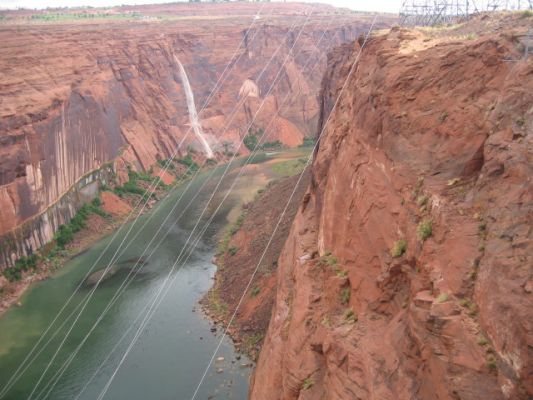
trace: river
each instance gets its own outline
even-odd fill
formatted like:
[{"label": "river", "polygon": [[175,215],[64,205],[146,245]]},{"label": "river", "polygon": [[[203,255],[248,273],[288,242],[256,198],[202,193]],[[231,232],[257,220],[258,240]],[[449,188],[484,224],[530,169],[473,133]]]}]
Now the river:
[{"label": "river", "polygon": [[[143,215],[133,227],[129,237],[139,234],[128,246],[116,264],[113,275],[101,283],[53,362],[34,392],[31,399],[96,399],[120,361],[142,319],[137,318],[169,273],[172,265],[204,207],[224,167],[218,167],[214,172],[214,179],[207,179],[213,171],[202,172],[192,183],[173,212],[173,207],[183,193],[185,185],[174,189],[148,213]],[[257,191],[280,174],[273,169],[275,163],[304,156],[306,150],[294,150],[262,157],[246,167],[231,194],[185,265],[170,274],[176,278],[170,289],[116,375],[104,398],[136,400],[190,399],[221,337],[221,332],[211,333],[212,324],[201,312],[198,302],[212,285],[216,268],[211,261],[215,252],[217,239],[227,224],[239,214],[241,205],[252,199]],[[49,279],[33,284],[21,299],[21,307],[12,308],[0,318],[0,392],[4,388],[39,338],[113,237],[110,235],[70,261]],[[225,338],[216,356],[225,358],[214,363],[198,393],[197,399],[246,399],[252,363],[245,356],[237,354],[231,340]],[[48,345],[36,347],[41,352],[1,399],[19,400],[29,397],[76,315],[75,313]],[[58,381],[53,378],[59,369],[76,348],[112,297],[132,266],[132,261],[141,256],[147,244],[155,236],[155,240],[147,254],[160,242],[159,247],[146,262],[141,271],[101,321]],[[41,342],[45,344],[57,328],[91,290],[91,285],[82,285],[63,315]],[[213,212],[235,178],[240,163],[236,163],[222,183],[209,212]],[[111,243],[95,269],[105,268],[127,228],[123,229]],[[200,193],[182,217],[177,218],[200,188]],[[169,214],[170,218],[156,237],[156,232]],[[135,320],[134,329],[127,331]]]}]

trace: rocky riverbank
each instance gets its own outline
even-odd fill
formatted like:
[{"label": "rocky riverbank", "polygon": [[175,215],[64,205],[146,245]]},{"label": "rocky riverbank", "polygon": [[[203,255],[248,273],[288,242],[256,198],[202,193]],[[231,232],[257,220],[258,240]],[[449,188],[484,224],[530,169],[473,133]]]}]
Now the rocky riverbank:
[{"label": "rocky riverbank", "polygon": [[[226,327],[249,281],[259,262],[268,241],[278,221],[286,202],[292,191],[300,175],[295,175],[290,177],[271,182],[266,188],[258,192],[255,199],[243,207],[241,215],[237,219],[228,229],[220,242],[215,262],[218,267],[213,287],[202,301],[203,309],[216,324],[222,327]],[[250,288],[244,295],[244,299],[228,332],[239,350],[245,352],[253,360],[257,359],[269,322],[276,293],[276,283],[277,261],[289,232],[290,227],[309,181],[309,175],[306,171],[267,251],[262,259]]]}]

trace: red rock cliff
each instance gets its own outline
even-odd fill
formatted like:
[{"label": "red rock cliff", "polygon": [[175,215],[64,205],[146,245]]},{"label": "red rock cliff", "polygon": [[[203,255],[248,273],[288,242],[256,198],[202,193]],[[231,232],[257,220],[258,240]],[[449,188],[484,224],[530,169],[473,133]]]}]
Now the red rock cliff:
[{"label": "red rock cliff", "polygon": [[[5,250],[0,264],[47,242],[59,225],[69,219],[75,207],[66,203],[60,212],[55,205],[82,177],[118,157],[139,169],[147,169],[159,160],[168,158],[189,128],[186,98],[175,55],[183,65],[188,75],[199,112],[243,38],[259,6],[251,4],[200,5],[175,4],[162,6],[124,7],[116,12],[137,11],[147,17],[136,21],[106,21],[40,24],[27,20],[29,11],[8,13],[0,28],[0,141],[0,237],[19,229],[24,222],[29,225],[17,234],[17,251]],[[255,129],[266,128],[272,116],[276,116],[268,132],[268,140],[279,140],[289,145],[298,145],[316,123],[319,109],[316,97],[325,65],[325,54],[329,48],[352,38],[368,26],[372,16],[354,14],[344,15],[332,7],[295,4],[266,4],[262,10],[262,18],[256,22],[237,54],[229,76],[200,115],[200,122],[208,141],[216,152],[233,148],[247,132],[246,128],[264,98],[266,103],[255,121]],[[303,29],[294,52],[281,71],[281,78],[268,97],[269,88],[306,19],[304,11],[312,14]],[[200,147],[192,132],[179,151],[184,153],[189,145]],[[326,35],[317,52],[314,46],[325,29]],[[287,105],[281,106],[286,94],[290,95]],[[317,58],[308,67],[304,67],[309,58]],[[267,62],[275,52],[273,63]],[[262,78],[257,79],[265,66]]]},{"label": "red rock cliff", "polygon": [[[337,399],[525,399],[533,397],[532,310],[531,305],[533,252],[532,231],[533,199],[533,61],[523,59],[526,30],[532,19],[517,15],[504,18],[480,18],[456,29],[417,31],[396,29],[370,40],[324,131],[312,168],[312,180],[279,260],[277,297],[251,390],[251,400]],[[346,45],[332,53],[323,86],[322,114],[324,123],[360,46]]]}]

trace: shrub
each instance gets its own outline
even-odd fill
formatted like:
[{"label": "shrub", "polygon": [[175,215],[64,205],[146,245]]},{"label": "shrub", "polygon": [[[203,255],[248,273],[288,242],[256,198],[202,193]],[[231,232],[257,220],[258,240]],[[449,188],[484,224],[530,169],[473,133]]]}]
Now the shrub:
[{"label": "shrub", "polygon": [[528,18],[533,17],[533,11],[529,10],[526,10],[521,13],[521,18]]},{"label": "shrub", "polygon": [[418,197],[417,202],[418,206],[426,206],[428,204],[429,198],[427,195],[422,195]]},{"label": "shrub", "polygon": [[314,386],[314,381],[309,377],[305,379],[302,384],[302,388],[303,390],[307,390]]},{"label": "shrub", "polygon": [[156,178],[151,175],[144,172],[139,172],[129,169],[128,172],[129,181],[131,182],[135,182],[138,180],[140,180],[148,182],[153,182]]},{"label": "shrub", "polygon": [[8,281],[13,282],[20,280],[22,276],[21,273],[21,271],[13,267],[8,267],[10,268],[6,268],[3,272],[4,275]]},{"label": "shrub", "polygon": [[477,305],[469,299],[467,298],[465,298],[461,300],[460,299],[459,304],[463,307],[464,307],[468,309],[468,315],[471,315],[469,316],[474,317],[477,313]]},{"label": "shrub", "polygon": [[258,344],[260,343],[264,336],[260,333],[256,333],[248,337],[246,340],[248,347],[254,347]]},{"label": "shrub", "polygon": [[241,213],[234,224],[233,225],[230,229],[230,233],[231,235],[235,235],[241,227],[244,222],[245,217],[245,213]]},{"label": "shrub", "polygon": [[485,346],[489,343],[487,339],[482,335],[481,334],[478,338],[477,343],[481,346]]},{"label": "shrub", "polygon": [[102,204],[100,198],[97,197],[89,203],[82,206],[68,224],[60,225],[54,237],[57,244],[60,249],[64,249],[65,245],[72,241],[74,237],[74,233],[78,232],[86,227],[86,220],[91,213],[106,217],[109,215],[100,208]]},{"label": "shrub", "polygon": [[72,233],[76,233],[86,227],[85,221],[87,217],[85,209],[81,209],[84,211],[83,213],[79,212],[72,218],[69,224]]},{"label": "shrub", "polygon": [[331,254],[331,252],[326,252],[324,256],[320,257],[319,262],[319,264],[322,266],[326,266],[333,267],[338,264],[337,263],[338,261],[336,257]]},{"label": "shrub", "polygon": [[23,256],[16,261],[14,266],[4,269],[3,274],[10,282],[19,281],[22,277],[22,273],[30,270],[34,270],[37,266],[38,257],[34,254],[27,256]]},{"label": "shrub", "polygon": [[163,159],[161,160],[157,160],[157,163],[161,169],[171,170],[172,171],[176,169],[175,165],[172,161],[174,160],[172,159]]},{"label": "shrub", "polygon": [[348,304],[350,300],[351,296],[351,291],[350,287],[346,287],[348,288],[345,288],[341,291],[340,298],[342,304]]},{"label": "shrub", "polygon": [[423,187],[424,183],[424,178],[423,176],[419,176],[416,183],[412,194],[414,199],[418,198],[419,195]]},{"label": "shrub", "polygon": [[250,133],[244,137],[243,142],[247,149],[251,151],[255,150],[257,146],[258,142],[258,140],[257,136],[251,133]]},{"label": "shrub", "polygon": [[487,357],[487,368],[492,372],[496,371],[497,367],[496,358],[492,354]]},{"label": "shrub", "polygon": [[55,235],[55,240],[59,248],[63,249],[64,248],[66,244],[70,243],[73,239],[73,232],[69,225],[60,225],[58,230]]},{"label": "shrub", "polygon": [[278,140],[270,142],[268,142],[262,143],[264,144],[260,147],[265,150],[274,149],[278,149],[283,147],[283,144]]},{"label": "shrub", "polygon": [[442,293],[436,298],[437,303],[442,303],[447,301],[449,297],[450,296],[446,293]]},{"label": "shrub", "polygon": [[232,246],[228,249],[228,253],[232,256],[235,256],[236,255],[238,251],[238,247],[234,246]]},{"label": "shrub", "polygon": [[418,225],[417,229],[417,233],[419,240],[423,241],[427,240],[431,235],[432,237],[432,220],[430,219],[423,219]]},{"label": "shrub", "polygon": [[350,322],[348,323],[353,323],[357,322],[358,318],[357,313],[356,315],[352,309],[346,309],[344,313],[344,317],[345,321]]},{"label": "shrub", "polygon": [[256,297],[260,292],[260,288],[257,286],[255,286],[251,291],[251,297]]},{"label": "shrub", "polygon": [[140,195],[144,195],[145,191],[145,190],[138,186],[136,182],[137,181],[133,181],[129,180],[131,181],[126,182],[122,187],[124,193],[128,193]]},{"label": "shrub", "polygon": [[405,239],[401,239],[397,241],[396,241],[392,249],[391,250],[391,254],[393,258],[401,257],[406,251],[407,249],[407,243]]},{"label": "shrub", "polygon": [[316,143],[316,138],[312,138],[306,137],[303,139],[303,143],[298,147],[311,147],[315,145]]},{"label": "shrub", "polygon": [[348,275],[348,271],[339,269],[336,271],[336,275],[341,278],[346,278]]},{"label": "shrub", "polygon": [[199,168],[198,164],[193,160],[190,154],[186,155],[188,156],[178,159],[177,162],[179,163],[186,166],[192,172],[194,172],[198,170]]}]

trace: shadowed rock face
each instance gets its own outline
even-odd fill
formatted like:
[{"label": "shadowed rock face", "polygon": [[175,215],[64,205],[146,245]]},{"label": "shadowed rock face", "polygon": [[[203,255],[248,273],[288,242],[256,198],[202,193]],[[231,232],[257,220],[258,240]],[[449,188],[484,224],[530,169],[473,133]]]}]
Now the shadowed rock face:
[{"label": "shadowed rock face", "polygon": [[[533,252],[532,233],[533,64],[531,59],[510,64],[503,59],[519,59],[524,52],[520,44],[530,22],[517,16],[500,19],[479,18],[456,30],[420,32],[396,29],[370,40],[325,129],[312,169],[312,180],[279,260],[277,297],[251,390],[251,399],[526,399],[532,397],[532,313],[531,304]],[[323,127],[358,50],[346,45],[332,52],[322,91],[321,125]],[[464,38],[474,32],[474,39]]]},{"label": "shadowed rock face", "polygon": [[[174,53],[186,69],[194,96],[203,133],[215,153],[229,147],[234,149],[257,113],[253,129],[267,128],[268,141],[280,140],[288,145],[298,145],[306,135],[310,135],[317,120],[319,81],[325,66],[325,55],[328,49],[355,37],[370,25],[371,15],[334,15],[335,8],[322,6],[267,4],[247,36],[243,38],[258,8],[255,4],[227,5],[176,5],[152,6],[134,8],[150,17],[163,13],[170,18],[159,21],[143,21],[35,24],[3,23],[0,27],[0,140],[0,237],[35,217],[51,206],[84,175],[119,157],[121,166],[126,162],[139,169],[149,169],[159,159],[169,158],[179,142],[182,156],[189,145],[200,150],[204,148],[190,129],[187,102]],[[268,96],[269,88],[306,19],[303,10],[313,12],[303,29],[294,52],[281,71],[279,81]],[[204,109],[203,105],[234,54],[235,58],[229,75]],[[60,224],[68,220],[68,215],[64,218],[50,218],[54,223],[46,229],[45,242]],[[260,91],[239,92],[245,82]],[[326,27],[327,32],[317,52],[315,44]],[[11,13],[21,19],[28,11]],[[284,107],[279,105],[288,93],[290,97]],[[271,64],[267,62],[281,45]],[[118,11],[132,11],[130,6]],[[304,68],[310,58],[314,61]],[[235,53],[242,40],[243,46]]]}]

